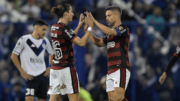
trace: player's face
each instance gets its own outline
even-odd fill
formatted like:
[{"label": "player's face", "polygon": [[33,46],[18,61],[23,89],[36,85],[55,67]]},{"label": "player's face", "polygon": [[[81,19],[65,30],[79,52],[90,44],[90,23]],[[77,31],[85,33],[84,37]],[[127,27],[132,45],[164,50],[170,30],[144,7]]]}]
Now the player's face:
[{"label": "player's face", "polygon": [[39,26],[38,30],[38,34],[39,38],[43,38],[46,33],[48,26],[44,25],[40,26]]},{"label": "player's face", "polygon": [[68,13],[68,21],[71,22],[73,18],[74,15],[72,7],[70,5],[70,9]]},{"label": "player's face", "polygon": [[115,17],[115,15],[112,10],[107,10],[106,13],[106,22],[107,22],[109,26],[113,26],[116,20]]}]

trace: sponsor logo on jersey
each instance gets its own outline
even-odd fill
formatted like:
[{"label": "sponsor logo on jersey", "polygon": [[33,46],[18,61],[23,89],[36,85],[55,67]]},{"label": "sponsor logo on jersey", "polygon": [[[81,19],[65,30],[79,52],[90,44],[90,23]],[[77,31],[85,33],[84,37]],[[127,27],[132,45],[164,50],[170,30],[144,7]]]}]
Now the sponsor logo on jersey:
[{"label": "sponsor logo on jersey", "polygon": [[115,42],[113,40],[112,42],[108,42],[107,47],[107,48],[111,48],[115,47]]},{"label": "sponsor logo on jersey", "polygon": [[51,37],[57,38],[57,33],[51,33]]},{"label": "sponsor logo on jersey", "polygon": [[52,25],[51,30],[55,30],[59,29],[59,27],[53,26]]},{"label": "sponsor logo on jersey", "polygon": [[70,31],[69,33],[67,29],[65,29],[64,32],[68,34],[67,35],[71,38],[72,38],[72,34],[71,36]]},{"label": "sponsor logo on jersey", "polygon": [[32,63],[36,63],[43,64],[43,61],[40,59],[34,58],[30,58],[30,62]]}]

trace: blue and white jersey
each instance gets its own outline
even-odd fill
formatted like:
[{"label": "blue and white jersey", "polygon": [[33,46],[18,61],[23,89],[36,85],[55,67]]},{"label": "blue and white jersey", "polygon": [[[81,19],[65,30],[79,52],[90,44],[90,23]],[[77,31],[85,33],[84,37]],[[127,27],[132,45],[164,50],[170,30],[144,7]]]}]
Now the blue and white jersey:
[{"label": "blue and white jersey", "polygon": [[31,75],[33,76],[37,76],[44,72],[46,70],[45,59],[44,61],[45,50],[47,51],[49,55],[53,55],[54,52],[50,44],[49,40],[45,37],[42,39],[37,39],[33,38],[31,34],[29,35],[25,35],[20,38],[16,44],[15,49],[14,47],[13,53],[18,54],[16,55],[20,55],[21,65],[21,66],[26,73]]}]

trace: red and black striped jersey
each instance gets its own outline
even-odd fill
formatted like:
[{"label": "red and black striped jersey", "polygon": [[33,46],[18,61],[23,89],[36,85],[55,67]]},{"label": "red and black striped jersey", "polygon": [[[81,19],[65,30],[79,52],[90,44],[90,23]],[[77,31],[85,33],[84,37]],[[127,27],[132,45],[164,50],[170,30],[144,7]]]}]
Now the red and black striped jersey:
[{"label": "red and black striped jersey", "polygon": [[53,63],[52,68],[53,66],[56,67],[54,66],[61,67],[74,67],[74,58],[73,51],[72,42],[75,38],[76,37],[77,37],[73,30],[68,26],[62,23],[56,23],[52,25],[51,30],[50,37],[51,35],[52,44],[54,51],[53,59]]},{"label": "red and black striped jersey", "polygon": [[174,56],[179,57],[180,57],[180,49],[179,45],[176,49],[176,53],[175,51]]},{"label": "red and black striped jersey", "polygon": [[129,56],[128,58],[129,43],[130,35],[129,30],[125,25],[121,25],[116,28],[115,29],[117,33],[117,35],[115,36],[106,35],[102,40],[103,40],[103,42],[107,44],[107,53],[108,67],[108,71],[113,69],[122,68],[126,68],[130,69]]}]

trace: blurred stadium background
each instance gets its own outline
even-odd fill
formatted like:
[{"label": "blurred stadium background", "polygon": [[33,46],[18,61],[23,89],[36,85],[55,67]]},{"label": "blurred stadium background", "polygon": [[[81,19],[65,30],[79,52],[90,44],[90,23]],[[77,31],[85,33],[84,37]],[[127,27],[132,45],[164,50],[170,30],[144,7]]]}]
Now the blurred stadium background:
[{"label": "blurred stadium background", "polygon": [[[68,24],[71,28],[75,29],[78,23],[79,14],[87,11],[92,12],[93,15],[97,20],[106,25],[105,16],[105,8],[111,5],[117,5],[123,10],[122,17],[122,23],[130,28],[131,37],[129,51],[129,56],[132,69],[132,75],[126,93],[126,97],[130,101],[180,101],[180,60],[175,64],[168,75],[166,80],[163,85],[159,84],[158,80],[165,68],[170,58],[176,50],[176,48],[180,43],[180,0],[0,0],[0,101],[24,101],[24,90],[25,92],[24,82],[16,68],[13,64],[10,58],[11,53],[18,39],[23,35],[30,34],[33,30],[32,23],[37,19],[42,19],[48,22],[49,28],[46,35],[49,39],[50,26],[54,23],[58,21],[58,18],[50,12],[51,8],[65,2],[71,4],[74,10],[75,15],[72,22]],[[104,78],[107,72],[106,47],[98,48],[89,40],[85,48],[74,45],[75,61],[76,67],[82,87],[88,91],[94,101],[108,101],[107,94],[105,91],[105,80]],[[98,37],[101,38],[105,35],[96,27],[94,27],[92,33]],[[80,37],[85,34],[82,27],[78,35]],[[64,96],[62,101],[68,101]],[[46,60],[48,63],[48,58],[46,55]],[[84,101],[91,101],[93,100],[81,100]]]}]

